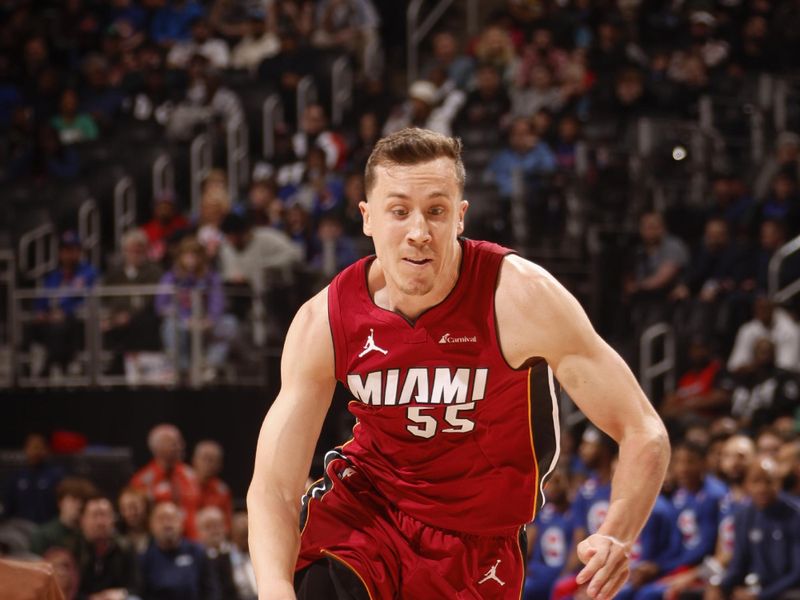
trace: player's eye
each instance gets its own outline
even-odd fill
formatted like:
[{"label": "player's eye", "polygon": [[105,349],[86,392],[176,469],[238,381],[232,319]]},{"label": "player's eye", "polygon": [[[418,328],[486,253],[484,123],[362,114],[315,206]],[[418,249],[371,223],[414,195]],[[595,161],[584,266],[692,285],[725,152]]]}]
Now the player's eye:
[{"label": "player's eye", "polygon": [[401,208],[396,208],[391,210],[392,214],[399,217],[403,217],[407,215],[408,213],[407,209]]},{"label": "player's eye", "polygon": [[439,206],[435,207],[432,207],[429,212],[433,215],[436,216],[440,216],[444,214],[446,210],[442,207],[437,207]]}]

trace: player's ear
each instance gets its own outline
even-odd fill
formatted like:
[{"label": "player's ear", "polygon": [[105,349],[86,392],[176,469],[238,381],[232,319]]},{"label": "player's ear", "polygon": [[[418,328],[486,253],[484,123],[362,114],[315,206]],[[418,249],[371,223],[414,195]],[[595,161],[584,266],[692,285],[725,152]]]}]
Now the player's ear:
[{"label": "player's ear", "polygon": [[466,200],[461,200],[459,208],[459,219],[458,226],[457,230],[459,235],[463,234],[465,225],[465,214],[469,207],[469,202]]},{"label": "player's ear", "polygon": [[362,215],[363,223],[363,231],[365,235],[371,237],[372,233],[371,228],[371,221],[368,202],[362,200],[359,204],[359,208]]}]

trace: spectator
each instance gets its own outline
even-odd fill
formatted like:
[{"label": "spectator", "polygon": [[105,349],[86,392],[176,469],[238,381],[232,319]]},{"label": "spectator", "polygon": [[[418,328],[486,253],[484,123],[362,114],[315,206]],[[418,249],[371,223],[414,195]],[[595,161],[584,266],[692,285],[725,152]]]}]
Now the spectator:
[{"label": "spectator", "polygon": [[[158,322],[152,306],[151,295],[140,295],[133,293],[123,296],[112,296],[106,305],[111,314],[101,322],[101,328],[106,334],[107,347],[115,352],[115,364],[111,369],[121,373],[123,353],[128,353],[159,349],[158,334]],[[147,259],[148,237],[141,229],[133,229],[124,234],[121,241],[123,264],[109,271],[103,282],[108,286],[156,285],[162,277],[162,268]]]},{"label": "spectator", "polygon": [[273,31],[294,31],[299,41],[307,42],[314,29],[314,0],[267,0],[267,13],[269,25]]},{"label": "spectator", "polygon": [[668,307],[667,302],[668,296],[678,282],[689,261],[689,256],[684,243],[667,232],[661,213],[650,212],[642,215],[639,228],[640,241],[634,252],[634,267],[625,284],[625,294],[633,306],[633,318],[635,325],[641,327],[663,319]]},{"label": "spectator", "polygon": [[200,496],[199,505],[201,509],[211,507],[219,508],[224,517],[226,531],[230,532],[232,516],[232,498],[230,490],[226,483],[219,478],[223,464],[223,449],[219,443],[209,440],[199,441],[195,447],[192,460],[192,466],[200,486]]},{"label": "spectator", "polygon": [[75,554],[80,575],[79,597],[88,599],[97,595],[102,598],[123,600],[129,596],[138,596],[141,582],[135,551],[124,543],[116,534],[114,528],[114,511],[112,502],[104,496],[96,496],[86,500],[80,519],[81,537],[76,549]]},{"label": "spectator", "polygon": [[222,39],[212,37],[212,30],[207,20],[202,17],[196,17],[190,24],[191,38],[187,40],[177,41],[171,48],[166,58],[168,67],[175,69],[186,69],[192,56],[199,54],[205,57],[212,68],[219,69],[227,68],[230,62],[230,53],[226,42]]},{"label": "spectator", "polygon": [[59,115],[52,118],[52,125],[57,132],[62,144],[67,145],[98,139],[99,131],[97,125],[90,114],[78,111],[78,97],[74,89],[66,89],[61,95]]},{"label": "spectator", "polygon": [[364,187],[363,174],[360,172],[353,172],[346,176],[344,184],[344,204],[342,213],[343,219],[343,228],[344,234],[355,240],[360,240],[363,233],[363,218],[361,214],[359,206],[361,202],[366,202],[366,197]]},{"label": "spectator", "polygon": [[84,503],[88,498],[96,494],[94,487],[91,482],[85,479],[72,477],[64,477],[56,488],[56,500],[58,508],[58,516],[37,528],[32,536],[30,548],[33,553],[43,556],[47,550],[53,547],[58,547],[72,550],[76,547],[80,534],[79,523]]},{"label": "spectator", "polygon": [[545,486],[547,501],[538,513],[535,520],[527,529],[528,549],[527,574],[523,596],[525,600],[537,600],[541,598],[549,598],[553,585],[561,574],[565,566],[573,537],[573,521],[570,509],[569,494],[569,479],[565,468],[559,467],[552,473]]},{"label": "spectator", "polygon": [[363,172],[366,166],[367,161],[372,151],[375,144],[378,140],[381,132],[378,114],[372,111],[368,111],[360,114],[358,121],[358,130],[349,145],[351,150],[349,154],[349,164],[352,171]]},{"label": "spectator", "polygon": [[[199,328],[207,342],[202,369],[202,378],[208,383],[216,378],[219,370],[225,363],[229,351],[230,343],[236,334],[237,326],[236,319],[225,312],[225,300],[221,276],[209,266],[208,251],[195,238],[184,238],[177,249],[173,266],[162,278],[160,285],[175,288],[172,293],[160,293],[155,300],[156,313],[162,318],[161,332],[164,348],[178,358],[179,373],[187,374],[190,367],[190,333],[193,328]],[[193,291],[199,293],[201,306],[195,306],[192,299]],[[190,538],[194,530],[189,528]]]},{"label": "spectator", "polygon": [[194,519],[200,500],[200,489],[197,477],[188,464],[182,462],[184,447],[183,437],[177,428],[169,424],[159,424],[151,430],[148,437],[148,446],[153,456],[153,460],[134,475],[129,484],[134,489],[143,491],[151,503],[166,502],[174,502],[182,509],[185,520],[185,529],[189,537],[193,539],[197,536]]},{"label": "spectator", "polygon": [[784,168],[776,174],[773,180],[770,192],[759,207],[758,216],[760,220],[767,219],[784,222],[790,235],[795,235],[800,229],[800,195],[798,191],[798,182],[796,174]]},{"label": "spectator", "polygon": [[319,221],[317,234],[320,246],[320,251],[312,260],[310,266],[318,271],[326,284],[340,271],[359,259],[354,240],[345,234],[342,221],[336,214],[328,213],[322,216]]},{"label": "spectator", "polygon": [[689,367],[679,380],[675,391],[667,395],[660,409],[660,413],[666,418],[680,419],[682,417],[696,415],[706,417],[714,416],[729,406],[730,392],[721,387],[722,363],[712,352],[711,346],[706,338],[698,335],[693,337],[688,345],[688,353]]},{"label": "spectator", "polygon": [[232,554],[234,548],[227,539],[227,533],[229,527],[226,523],[226,518],[222,510],[215,506],[207,506],[198,512],[197,518],[199,537],[199,541],[205,549],[208,560],[209,566],[218,582],[223,599],[238,600],[238,593],[233,577],[233,561]]},{"label": "spectator", "polygon": [[783,440],[781,436],[777,430],[771,426],[768,425],[757,429],[757,433],[755,439],[757,455],[765,456],[775,460],[777,459]]},{"label": "spectator", "polygon": [[149,526],[150,501],[145,491],[131,487],[125,487],[120,494],[118,501],[121,535],[127,546],[133,548],[137,554],[142,554],[146,549],[150,541]]},{"label": "spectator", "polygon": [[63,470],[49,462],[49,446],[44,436],[39,433],[31,433],[26,436],[23,447],[26,465],[9,476],[5,483],[5,491],[3,499],[3,516],[7,518],[20,518],[39,524],[46,523],[57,515],[56,488],[64,476]]},{"label": "spectator", "polygon": [[528,117],[545,108],[553,112],[558,112],[564,104],[566,99],[557,85],[553,82],[553,75],[549,67],[543,64],[532,66],[529,86],[517,89],[512,95],[512,109],[514,117]]},{"label": "spectator", "polygon": [[431,59],[422,71],[425,80],[431,80],[436,76],[435,71],[441,71],[449,85],[466,91],[471,83],[474,67],[473,59],[459,51],[459,43],[454,33],[450,31],[441,31],[432,37],[432,46],[433,54]]},{"label": "spectator", "polygon": [[231,59],[231,66],[237,69],[246,69],[254,74],[262,62],[277,55],[280,50],[280,42],[275,32],[268,30],[266,22],[266,14],[260,9],[250,10],[242,25],[243,29],[243,36],[233,49]]},{"label": "spectator", "polygon": [[498,128],[505,130],[511,106],[511,101],[506,90],[502,85],[500,73],[491,65],[481,65],[476,69],[475,80],[475,89],[468,93],[466,99],[457,116],[455,128],[459,131],[467,127],[491,129]]},{"label": "spectator", "polygon": [[741,425],[757,429],[777,417],[792,414],[800,397],[800,381],[796,373],[777,368],[775,362],[775,346],[768,338],[761,338],[754,343],[752,362],[738,371],[737,384],[733,392],[731,414],[740,420]]},{"label": "spectator", "polygon": [[163,129],[169,123],[176,105],[176,99],[171,91],[167,86],[167,77],[165,71],[159,68],[148,68],[142,72],[143,85],[123,101],[122,111],[135,122],[145,124],[152,123]]},{"label": "spectator", "polygon": [[740,327],[736,336],[736,340],[727,363],[727,369],[736,376],[746,375],[755,369],[755,346],[759,339],[769,339],[775,346],[775,363],[779,368],[795,371],[800,370],[800,327],[788,312],[774,305],[770,299],[765,296],[758,296],[753,306],[753,319]]},{"label": "spectator", "polygon": [[383,134],[387,135],[407,127],[419,127],[432,130],[445,135],[451,135],[451,126],[454,119],[465,99],[464,93],[459,90],[454,90],[448,93],[443,100],[440,96],[440,91],[433,82],[422,80],[417,80],[409,87],[407,100],[392,112],[383,127]]},{"label": "spectator", "polygon": [[379,31],[380,17],[371,0],[321,0],[316,3],[315,28],[311,36],[312,43],[321,48],[344,48],[357,60],[361,73],[370,77],[380,77],[383,65]]},{"label": "spectator", "polygon": [[74,148],[70,145],[66,146],[62,144],[56,131],[50,125],[39,127],[37,134],[37,144],[29,173],[21,173],[32,175],[35,179],[40,181],[50,178],[63,181],[74,180],[80,174],[80,159]]},{"label": "spectator", "polygon": [[783,443],[777,454],[777,461],[782,481],[782,487],[785,494],[788,498],[796,504],[800,506],[800,437]]},{"label": "spectator", "polygon": [[745,484],[753,502],[735,517],[735,545],[732,560],[719,584],[708,589],[705,598],[709,600],[752,597],[767,598],[787,597],[786,592],[800,592],[800,561],[798,555],[800,544],[800,508],[780,497],[780,481],[774,461],[766,458],[759,458],[752,463],[747,472]]},{"label": "spectator", "polygon": [[150,23],[150,35],[152,40],[158,44],[167,48],[172,47],[175,43],[189,40],[191,36],[191,25],[195,19],[204,17],[204,10],[202,5],[192,0],[171,0],[167,2],[163,2],[155,12]]},{"label": "spectator", "polygon": [[710,202],[702,218],[703,222],[707,223],[715,219],[723,219],[728,223],[729,232],[734,238],[739,240],[749,235],[749,228],[753,210],[753,200],[740,176],[736,172],[718,172],[713,175]]},{"label": "spectator", "polygon": [[329,130],[326,113],[320,104],[313,104],[306,107],[301,119],[300,129],[292,138],[292,144],[295,156],[300,160],[305,159],[311,147],[315,145],[324,151],[325,163],[329,169],[334,170],[343,167],[346,156],[346,144],[342,136]]},{"label": "spectator", "polygon": [[75,560],[70,551],[65,548],[56,546],[49,549],[43,556],[44,561],[50,565],[53,571],[54,578],[65,600],[76,600],[80,583],[79,574]]},{"label": "spectator", "polygon": [[796,181],[800,176],[800,136],[794,132],[784,131],[777,136],[774,153],[763,162],[754,184],[754,193],[756,198],[763,199],[767,197],[770,188],[777,174],[784,171],[794,176]]},{"label": "spectator", "polygon": [[278,193],[277,186],[273,179],[254,179],[249,186],[247,194],[246,203],[241,212],[243,217],[256,228],[267,227],[270,225],[269,208],[272,202],[278,198]]},{"label": "spectator", "polygon": [[487,168],[486,176],[494,182],[503,198],[509,199],[513,196],[515,171],[523,177],[529,178],[544,175],[554,172],[557,166],[556,159],[547,143],[540,140],[533,132],[529,120],[522,118],[513,120],[509,132],[509,145],[495,155]]},{"label": "spectator", "polygon": [[239,284],[249,284],[250,288],[259,297],[273,287],[278,287],[291,283],[294,271],[298,268],[302,259],[299,249],[284,233],[272,228],[254,228],[249,220],[232,213],[225,217],[220,228],[226,237],[220,252],[221,274],[226,283]]},{"label": "spectator", "polygon": [[170,501],[164,501],[155,505],[150,520],[151,534],[153,539],[145,553],[141,556],[140,561],[143,584],[142,596],[148,600],[222,600],[219,586],[203,549],[198,545],[183,538],[182,515],[177,505]]},{"label": "spectator", "polygon": [[99,54],[91,54],[84,59],[83,69],[86,86],[82,91],[83,97],[83,104],[86,111],[90,113],[95,122],[104,130],[112,128],[123,104],[125,95],[119,85],[112,82],[108,58]]},{"label": "spectator", "polygon": [[91,264],[82,260],[82,245],[80,237],[73,231],[65,231],[59,238],[58,267],[46,275],[43,284],[43,289],[58,293],[46,298],[39,298],[35,304],[35,318],[33,332],[34,340],[45,345],[47,351],[46,372],[56,368],[65,370],[69,367],[73,373],[81,367],[76,363],[72,364],[73,359],[83,344],[83,323],[79,320],[78,309],[84,304],[85,298],[84,294],[87,289],[93,287],[97,277],[97,272]]},{"label": "spectator", "polygon": [[168,243],[179,232],[185,230],[189,227],[189,222],[178,210],[176,198],[172,191],[164,190],[154,200],[153,218],[142,227],[149,241],[148,256],[153,262],[161,262],[166,256]]},{"label": "spectator", "polygon": [[254,569],[249,555],[248,534],[248,517],[246,512],[238,512],[234,514],[231,536],[231,540],[235,549],[231,554],[233,565],[233,577],[240,600],[256,600],[257,593]]},{"label": "spectator", "polygon": [[518,59],[512,38],[508,31],[499,25],[493,24],[483,30],[476,41],[474,47],[474,53],[476,60],[479,64],[489,64],[498,70],[506,83],[510,83],[517,69]]}]

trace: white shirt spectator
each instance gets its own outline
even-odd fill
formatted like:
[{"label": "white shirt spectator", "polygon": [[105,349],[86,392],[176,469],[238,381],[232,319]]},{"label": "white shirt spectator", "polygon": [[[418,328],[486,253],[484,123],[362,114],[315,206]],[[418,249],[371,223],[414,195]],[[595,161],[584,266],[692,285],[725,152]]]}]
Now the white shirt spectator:
[{"label": "white shirt spectator", "polygon": [[238,69],[247,69],[251,71],[255,71],[263,60],[270,58],[278,54],[280,50],[280,42],[277,36],[271,32],[266,32],[261,36],[245,36],[241,40],[233,49],[231,60],[231,67]]},{"label": "white shirt spectator", "polygon": [[290,277],[292,269],[302,261],[302,253],[299,247],[293,243],[287,235],[275,229],[263,227],[258,227],[251,231],[251,238],[249,242],[242,250],[238,250],[226,240],[222,245],[220,253],[221,274],[225,281],[244,279],[249,282],[254,292],[259,293],[266,289],[265,269],[274,269],[285,270],[285,277]]},{"label": "white shirt spectator", "polygon": [[771,328],[767,328],[760,320],[754,319],[742,325],[737,334],[734,346],[728,361],[727,367],[729,371],[734,371],[753,362],[755,344],[759,339],[766,338],[772,341],[775,347],[775,363],[777,367],[796,372],[800,369],[800,327],[786,311],[776,307],[774,311]]},{"label": "white shirt spectator", "polygon": [[193,55],[199,54],[208,59],[211,66],[218,69],[227,68],[230,63],[230,52],[225,41],[220,39],[209,39],[203,43],[199,44],[192,40],[177,43],[172,47],[167,56],[167,63],[171,68],[184,69],[188,66],[190,60]]}]

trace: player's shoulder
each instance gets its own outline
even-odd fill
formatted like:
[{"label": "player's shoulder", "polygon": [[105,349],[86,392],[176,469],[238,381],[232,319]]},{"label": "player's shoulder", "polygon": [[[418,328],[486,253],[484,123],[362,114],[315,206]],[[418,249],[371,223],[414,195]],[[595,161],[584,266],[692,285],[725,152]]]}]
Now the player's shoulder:
[{"label": "player's shoulder", "polygon": [[560,296],[566,292],[559,282],[542,266],[532,261],[512,253],[504,256],[500,267],[498,282],[498,291],[503,293],[514,294],[526,297],[535,296],[540,303],[549,299],[558,300]]},{"label": "player's shoulder", "polygon": [[321,326],[327,327],[328,319],[328,304],[329,286],[325,286],[322,290],[309,299],[301,306],[296,315],[294,321],[302,324],[306,327]]}]

